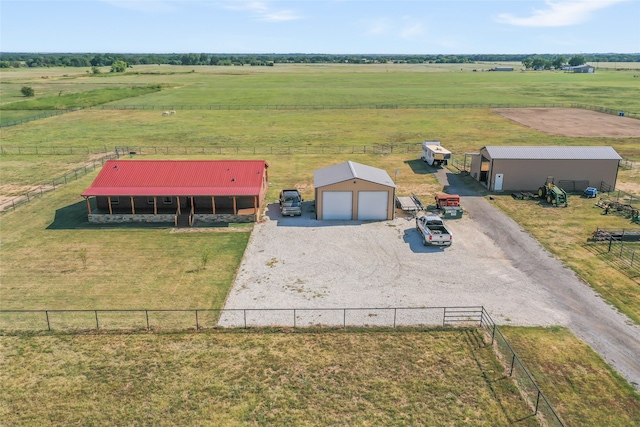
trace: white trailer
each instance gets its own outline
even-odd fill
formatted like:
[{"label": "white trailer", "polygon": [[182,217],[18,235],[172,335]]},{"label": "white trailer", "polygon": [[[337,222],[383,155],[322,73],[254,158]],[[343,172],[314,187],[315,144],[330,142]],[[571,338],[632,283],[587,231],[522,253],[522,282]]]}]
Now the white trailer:
[{"label": "white trailer", "polygon": [[422,148],[422,155],[421,159],[426,162],[431,166],[439,167],[443,165],[447,165],[449,160],[451,159],[451,152],[440,145],[440,141],[423,141]]}]

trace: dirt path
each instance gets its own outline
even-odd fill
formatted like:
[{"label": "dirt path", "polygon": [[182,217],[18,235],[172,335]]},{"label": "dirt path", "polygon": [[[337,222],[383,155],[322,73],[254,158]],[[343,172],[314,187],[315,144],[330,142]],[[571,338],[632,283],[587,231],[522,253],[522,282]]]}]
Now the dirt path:
[{"label": "dirt path", "polygon": [[531,236],[522,230],[518,224],[482,197],[473,197],[474,193],[465,186],[456,175],[441,170],[436,175],[443,186],[449,186],[450,192],[457,192],[465,195],[465,209],[483,233],[495,241],[515,267],[526,275],[540,290],[550,294],[555,299],[557,307],[567,318],[566,324],[574,334],[586,342],[637,389],[640,390],[640,327],[602,300],[600,296],[588,286],[581,282],[575,274],[547,251]]}]

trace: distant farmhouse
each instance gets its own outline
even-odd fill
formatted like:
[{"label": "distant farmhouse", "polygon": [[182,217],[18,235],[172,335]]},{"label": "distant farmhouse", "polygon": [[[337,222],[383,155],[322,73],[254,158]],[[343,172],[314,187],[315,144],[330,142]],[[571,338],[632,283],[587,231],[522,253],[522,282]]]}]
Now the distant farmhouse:
[{"label": "distant farmhouse", "polygon": [[562,69],[564,71],[572,71],[575,73],[595,73],[595,67],[585,64],[584,65],[576,66],[563,66]]},{"label": "distant farmhouse", "polygon": [[259,219],[259,213],[263,206],[268,185],[267,164],[264,160],[108,160],[90,187],[81,194],[87,201],[89,223],[118,223],[127,222],[150,223],[173,223],[177,226],[191,226],[196,222],[202,223],[235,222],[252,222]]}]

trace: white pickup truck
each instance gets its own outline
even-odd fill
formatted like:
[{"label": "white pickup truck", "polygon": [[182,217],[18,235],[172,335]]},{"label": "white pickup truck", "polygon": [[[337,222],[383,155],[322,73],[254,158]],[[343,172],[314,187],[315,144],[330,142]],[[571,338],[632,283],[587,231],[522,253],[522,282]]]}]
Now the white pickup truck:
[{"label": "white pickup truck", "polygon": [[426,247],[428,245],[445,246],[451,246],[453,235],[447,228],[441,218],[435,215],[420,215],[416,217],[416,228],[422,236],[423,243]]}]

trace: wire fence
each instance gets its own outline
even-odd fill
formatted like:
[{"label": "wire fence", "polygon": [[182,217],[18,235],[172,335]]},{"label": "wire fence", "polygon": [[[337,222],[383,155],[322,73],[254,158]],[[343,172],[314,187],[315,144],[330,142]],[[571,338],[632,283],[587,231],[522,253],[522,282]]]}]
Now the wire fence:
[{"label": "wire fence", "polygon": [[62,146],[54,145],[49,142],[48,145],[22,146],[14,146],[0,145],[0,155],[64,155],[87,154],[89,155],[108,154],[110,150],[104,145],[101,147],[75,146]]},{"label": "wire fence", "polygon": [[125,105],[105,104],[92,107],[90,109],[105,110],[133,110],[164,111],[213,110],[336,110],[381,109],[456,109],[479,108],[555,108],[572,107],[572,103],[534,103],[530,104],[512,103],[447,103],[443,104],[425,103],[359,103],[357,104],[256,104],[252,105],[242,104],[178,104],[156,105]]},{"label": "wire fence", "polygon": [[66,184],[71,181],[75,181],[91,172],[96,170],[98,166],[102,166],[107,160],[119,158],[118,153],[114,154],[108,154],[97,160],[80,168],[78,168],[60,177],[54,179],[35,188],[3,202],[0,205],[0,213],[3,213],[14,210],[18,207],[36,199],[51,191],[54,191],[61,186]]},{"label": "wire fence", "polygon": [[63,114],[73,111],[77,111],[83,108],[74,108],[72,109],[50,110],[18,119],[8,121],[4,122],[0,122],[0,128],[14,126],[33,121],[44,118],[46,118]]},{"label": "wire fence", "polygon": [[435,328],[460,327],[479,327],[487,333],[487,337],[507,371],[517,384],[526,402],[530,405],[534,416],[539,416],[550,426],[564,426],[555,411],[500,330],[482,305],[457,307],[349,308],[246,309],[124,310],[0,310],[0,332],[11,333],[26,331],[60,331],[67,332],[144,330],[149,331],[174,330],[215,330],[233,328],[263,328],[267,327],[292,328],[354,328],[373,327],[384,328],[429,327]]},{"label": "wire fence", "polygon": [[138,146],[116,147],[116,152],[122,155],[154,155],[158,154],[169,155],[195,155],[199,154],[218,155],[269,155],[340,154],[376,154],[419,153],[421,149],[420,143],[413,142],[411,143],[387,144],[378,144],[358,146],[305,146],[293,145],[281,146],[273,145],[249,146],[231,145],[209,146]]},{"label": "wire fence", "polygon": [[542,392],[535,381],[498,327],[493,321],[487,312],[483,309],[480,325],[491,337],[491,343],[499,357],[507,368],[509,376],[512,377],[517,384],[525,400],[534,410],[534,415],[539,416],[543,419],[543,425],[564,427],[564,424],[546,397]]},{"label": "wire fence", "polygon": [[58,331],[115,330],[146,330],[150,331],[173,330],[197,330],[227,328],[283,327],[287,328],[310,327],[388,327],[393,328],[406,326],[443,327],[460,325],[477,326],[482,318],[483,306],[467,307],[378,308],[314,308],[286,309],[193,309],[177,310],[171,309],[109,310],[0,310],[0,330]]}]

